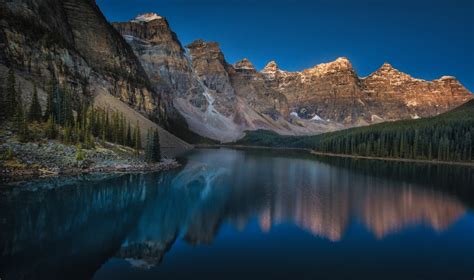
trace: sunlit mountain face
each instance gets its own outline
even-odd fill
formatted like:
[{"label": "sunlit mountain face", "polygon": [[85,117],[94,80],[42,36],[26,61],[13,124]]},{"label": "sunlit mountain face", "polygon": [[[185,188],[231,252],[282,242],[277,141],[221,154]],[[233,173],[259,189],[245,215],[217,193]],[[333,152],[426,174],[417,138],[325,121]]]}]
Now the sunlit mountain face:
[{"label": "sunlit mountain face", "polygon": [[[408,234],[427,236],[431,238],[456,235],[455,228],[472,218],[472,190],[461,186],[470,186],[473,180],[470,168],[416,165],[403,163],[359,162],[355,165],[350,159],[322,160],[307,155],[272,152],[211,149],[194,151],[186,156],[181,169],[168,173],[127,175],[91,176],[33,182],[15,187],[3,188],[1,192],[0,233],[1,271],[15,278],[57,277],[82,278],[108,278],[107,269],[116,265],[154,274],[159,267],[163,271],[186,248],[204,249],[237,256],[243,248],[259,248],[260,240],[286,240],[287,246],[298,236],[310,246],[314,242],[325,248],[345,248],[348,255],[351,251],[349,244],[359,237],[368,249],[379,241],[383,245]],[[227,249],[221,252],[223,244],[241,244],[242,248]]]}]

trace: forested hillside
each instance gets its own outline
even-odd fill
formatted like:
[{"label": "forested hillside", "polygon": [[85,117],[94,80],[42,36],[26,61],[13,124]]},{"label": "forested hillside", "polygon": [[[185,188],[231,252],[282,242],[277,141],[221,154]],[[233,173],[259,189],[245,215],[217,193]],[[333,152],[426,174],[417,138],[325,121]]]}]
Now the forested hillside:
[{"label": "forested hillside", "polygon": [[390,122],[318,135],[301,137],[295,136],[283,136],[267,131],[248,132],[246,136],[234,144],[244,145],[301,148],[313,149],[321,152],[367,156],[449,161],[472,161],[474,157],[474,101],[470,101],[451,111],[438,116],[424,119]]}]

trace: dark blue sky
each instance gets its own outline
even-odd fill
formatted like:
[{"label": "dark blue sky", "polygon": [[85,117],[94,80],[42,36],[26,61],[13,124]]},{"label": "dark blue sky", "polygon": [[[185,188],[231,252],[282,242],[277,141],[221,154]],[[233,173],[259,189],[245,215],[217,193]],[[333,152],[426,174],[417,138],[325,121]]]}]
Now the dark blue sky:
[{"label": "dark blue sky", "polygon": [[318,0],[312,1],[280,0],[97,0],[98,4],[109,21],[126,21],[143,12],[155,12],[167,18],[172,28],[184,45],[198,38],[219,42],[228,62],[233,63],[245,57],[249,58],[258,69],[263,68],[268,61],[275,60],[282,69],[292,71],[311,67],[319,63],[330,61],[342,56],[349,58],[359,75],[366,76],[375,70],[386,61],[390,63],[396,68],[418,78],[434,79],[446,74],[455,76],[469,89],[474,92],[474,0],[400,0],[394,1],[372,0]]}]

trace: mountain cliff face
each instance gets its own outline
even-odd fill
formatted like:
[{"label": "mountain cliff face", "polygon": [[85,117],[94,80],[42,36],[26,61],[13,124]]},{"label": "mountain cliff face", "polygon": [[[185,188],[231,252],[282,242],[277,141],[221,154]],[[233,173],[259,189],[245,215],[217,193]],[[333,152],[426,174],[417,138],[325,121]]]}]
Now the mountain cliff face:
[{"label": "mountain cliff face", "polygon": [[395,69],[387,63],[367,77],[362,78],[358,76],[347,58],[339,58],[332,62],[320,64],[312,68],[297,72],[288,72],[280,70],[275,62],[270,62],[262,71],[271,86],[285,95],[288,99],[290,110],[301,118],[308,119],[334,121],[349,126],[365,124],[391,120],[408,119],[433,116],[454,108],[472,98],[470,92],[466,89],[453,77],[445,77],[432,81],[426,81],[414,78]]},{"label": "mountain cliff face", "polygon": [[431,81],[427,81],[414,78],[393,68],[390,64],[384,63],[379,69],[367,77],[361,79],[363,92],[366,94],[368,100],[372,100],[377,105],[370,108],[372,113],[382,117],[386,120],[392,120],[425,117],[433,116],[447,111],[463,103],[472,98],[472,94],[465,88],[460,83],[456,78],[447,76]]},{"label": "mountain cliff face", "polygon": [[[87,97],[92,96],[98,92],[108,92],[154,120],[160,122],[164,121],[166,117],[165,105],[161,98],[163,88],[151,85],[144,70],[130,47],[107,21],[93,0],[26,0],[10,1],[0,0],[0,43],[2,47],[0,51],[0,64],[9,67],[13,67],[19,75],[31,81],[47,81],[54,77],[63,83],[72,87],[76,97]],[[40,87],[45,86],[40,83]]]},{"label": "mountain cliff face", "polygon": [[181,44],[178,40],[176,34],[170,29],[167,20],[155,14],[144,14],[129,22],[121,23],[113,23],[113,26],[122,34],[125,39],[132,47],[135,53],[139,59],[151,82],[158,87],[164,87],[167,89],[165,93],[166,99],[171,102],[168,112],[172,112],[175,108],[172,106],[173,98],[184,98],[197,106],[201,106],[207,104],[203,95],[204,90],[198,81],[193,77],[193,70]]},{"label": "mountain cliff face", "polygon": [[[219,83],[220,79],[225,79],[226,71],[218,72],[225,66],[219,64],[223,61],[210,55],[200,60],[196,58],[205,53],[211,53],[212,44],[195,44],[188,48],[193,48],[194,62],[190,58],[190,54],[185,51],[175,34],[170,28],[166,19],[155,14],[143,14],[128,22],[118,23],[112,23],[132,47],[151,80],[152,84],[164,83],[168,89],[167,99],[171,100],[172,107],[167,109],[168,116],[175,125],[180,123],[180,118],[183,117],[186,124],[191,130],[201,135],[215,139],[233,139],[239,136],[240,132],[235,126],[231,118],[233,111],[233,89],[224,82]],[[206,69],[214,69],[207,72],[199,72],[199,63],[206,63]],[[220,113],[214,108],[219,108]],[[222,72],[225,76],[219,76]]]},{"label": "mountain cliff face", "polygon": [[222,141],[232,141],[242,136],[245,130],[266,129],[288,135],[308,135],[385,121],[433,116],[451,109],[473,98],[471,93],[466,89],[453,77],[445,77],[432,81],[416,79],[395,69],[387,63],[366,78],[359,77],[347,58],[340,58],[328,63],[323,63],[299,72],[282,71],[273,60],[259,72],[247,58],[232,65],[227,62],[218,43],[197,40],[183,48],[176,35],[171,29],[166,19],[156,14],[144,14],[129,22],[113,24],[132,47],[152,82],[164,80],[172,92],[169,98],[173,101],[174,107],[185,119],[191,130],[201,135]]},{"label": "mountain cliff face", "polygon": [[224,56],[219,47],[218,43],[214,42],[205,42],[202,40],[197,40],[187,46],[191,59],[193,69],[206,88],[212,91],[210,94],[213,100],[212,104],[215,109],[226,116],[230,116],[234,113],[235,93],[233,88],[230,83],[230,79],[228,71],[229,65],[225,60]]},{"label": "mountain cliff face", "polygon": [[261,73],[257,72],[252,63],[247,59],[244,59],[236,63],[229,71],[231,78],[231,83],[235,90],[237,95],[241,97],[254,110],[269,116],[275,120],[280,116],[285,117],[289,116],[288,102],[285,95],[269,86],[265,80],[265,76]]},{"label": "mountain cliff face", "polygon": [[[155,68],[149,67],[145,70],[146,64],[139,61],[133,50],[116,29],[109,24],[93,0],[24,0],[12,1],[0,0],[0,80],[5,77],[8,68],[13,68],[23,92],[23,98],[27,106],[31,99],[33,84],[37,84],[40,102],[45,110],[47,96],[46,91],[49,81],[55,79],[71,90],[73,107],[83,102],[120,111],[129,121],[138,122],[142,129],[142,138],[145,142],[146,128],[169,124],[168,116],[173,114],[173,100],[170,95],[172,91],[164,80],[166,77],[163,72],[156,75],[148,75]],[[166,138],[167,148],[190,148],[187,144],[160,128],[160,133]],[[169,42],[173,35],[166,37],[161,35],[156,37]],[[181,53],[181,47],[177,45],[177,52]],[[153,36],[153,34],[144,34],[143,36]],[[154,30],[159,31],[159,25]]]},{"label": "mountain cliff face", "polygon": [[287,97],[290,110],[295,116],[305,119],[325,120],[339,122],[348,121],[364,113],[357,101],[358,98],[362,98],[360,86],[360,82],[350,62],[345,58],[340,58],[333,62],[321,64],[301,72],[288,72],[280,70],[275,62],[270,62],[262,71],[266,81],[270,84],[273,89],[282,93]]}]

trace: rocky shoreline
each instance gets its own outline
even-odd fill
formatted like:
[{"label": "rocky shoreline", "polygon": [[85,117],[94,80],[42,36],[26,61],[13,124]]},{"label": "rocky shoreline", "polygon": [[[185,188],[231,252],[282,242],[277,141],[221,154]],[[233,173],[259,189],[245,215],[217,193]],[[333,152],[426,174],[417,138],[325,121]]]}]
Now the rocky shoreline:
[{"label": "rocky shoreline", "polygon": [[[149,172],[164,171],[180,167],[180,164],[174,159],[170,159],[166,158],[157,163],[148,163],[144,161],[142,154],[136,155],[133,149],[107,142],[98,144],[92,149],[82,149],[75,146],[63,144],[53,140],[31,143],[21,143],[10,137],[0,145],[0,182],[20,181],[37,178],[45,178],[49,177],[77,175],[95,173],[108,173]],[[78,161],[77,154],[79,150],[83,154],[83,158]]]},{"label": "rocky shoreline", "polygon": [[124,173],[147,172],[151,172],[166,171],[177,168],[181,166],[175,159],[166,159],[158,163],[153,164],[131,165],[119,165],[106,167],[90,168],[80,169],[82,168],[70,168],[57,171],[50,171],[52,170],[38,168],[38,169],[29,168],[25,169],[6,169],[0,168],[0,182],[5,181],[9,182],[14,181],[21,181],[29,179],[46,178],[60,176],[69,176],[96,173]]}]

